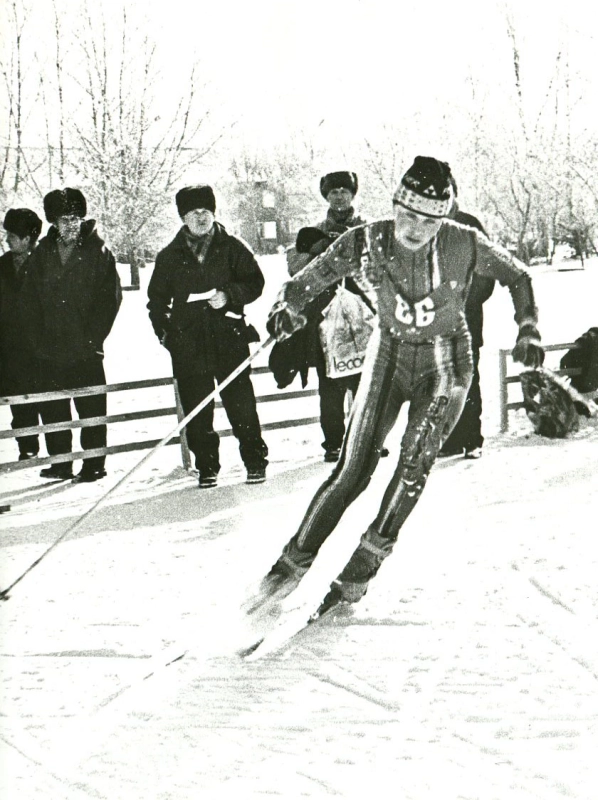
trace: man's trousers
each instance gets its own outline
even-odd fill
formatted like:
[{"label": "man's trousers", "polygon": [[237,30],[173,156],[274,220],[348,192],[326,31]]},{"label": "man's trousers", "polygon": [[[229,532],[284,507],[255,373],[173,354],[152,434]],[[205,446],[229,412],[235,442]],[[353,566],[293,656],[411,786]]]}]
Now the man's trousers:
[{"label": "man's trousers", "polygon": [[[40,379],[39,392],[49,392],[65,389],[73,389],[106,384],[103,360],[101,356],[67,365],[40,359],[39,375]],[[107,409],[106,394],[72,398],[80,420],[106,415]],[[43,423],[48,424],[72,420],[70,399],[41,402],[38,407]],[[82,449],[87,450],[107,447],[107,433],[106,424],[81,428],[80,439]],[[65,430],[46,433],[46,448],[50,456],[72,452],[72,430]],[[83,459],[86,470],[103,470],[105,462],[105,455]]]},{"label": "man's trousers", "polygon": [[[261,435],[261,428],[257,412],[255,396],[250,376],[250,369],[248,368],[222,390],[220,396],[234,435],[238,439],[241,458],[248,471],[263,469],[268,465],[267,457],[268,449]],[[219,437],[213,426],[214,402],[211,402],[189,422],[186,428],[189,447],[194,454],[196,466],[201,476],[217,475],[220,470],[219,451]],[[227,377],[231,370],[225,369],[216,369],[215,374],[203,372],[177,377],[180,398],[185,416],[189,413],[207,396],[214,390],[216,380],[219,384]]]}]

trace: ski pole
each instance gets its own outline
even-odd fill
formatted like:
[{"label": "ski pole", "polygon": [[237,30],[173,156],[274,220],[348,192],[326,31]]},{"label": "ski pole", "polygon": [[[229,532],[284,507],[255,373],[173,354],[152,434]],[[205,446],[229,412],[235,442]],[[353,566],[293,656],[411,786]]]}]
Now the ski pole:
[{"label": "ski pole", "polygon": [[53,544],[37,559],[11,584],[5,589],[0,592],[0,600],[8,600],[10,591],[30,572],[63,540],[74,531],[100,507],[116,490],[127,482],[158,450],[164,446],[176,435],[202,410],[220,394],[221,390],[227,386],[242,372],[249,366],[254,359],[275,340],[270,336],[263,343],[240,364],[206,397],[191,411],[161,440],[115,484],[103,495],[90,508],[65,530]]}]

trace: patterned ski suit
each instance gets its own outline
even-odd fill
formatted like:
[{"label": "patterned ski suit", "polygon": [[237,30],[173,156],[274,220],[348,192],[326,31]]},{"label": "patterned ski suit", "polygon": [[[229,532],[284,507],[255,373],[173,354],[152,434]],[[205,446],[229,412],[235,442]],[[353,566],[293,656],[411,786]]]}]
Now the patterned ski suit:
[{"label": "patterned ski suit", "polygon": [[366,277],[376,292],[379,329],[372,337],[339,462],[314,497],[296,535],[289,541],[279,561],[298,574],[305,571],[346,510],[370,482],[386,437],[394,425],[403,402],[411,401],[397,468],[383,498],[380,510],[338,581],[347,600],[358,600],[383,559],[389,554],[401,528],[419,498],[439,450],[462,411],[472,375],[471,339],[465,320],[464,305],[473,272],[496,279],[511,290],[517,324],[536,324],[537,316],[530,279],[524,265],[476,231],[446,219],[433,240],[418,251],[406,251],[394,239],[394,220],[380,220],[348,231],[283,287],[281,299],[296,314],[329,284],[348,274]]}]

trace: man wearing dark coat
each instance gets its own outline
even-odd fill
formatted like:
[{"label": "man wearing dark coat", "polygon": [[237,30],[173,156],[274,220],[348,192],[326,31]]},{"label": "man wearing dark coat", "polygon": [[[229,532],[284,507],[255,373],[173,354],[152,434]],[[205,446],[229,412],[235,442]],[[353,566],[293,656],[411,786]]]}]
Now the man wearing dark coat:
[{"label": "man wearing dark coat", "polygon": [[[245,244],[227,232],[223,225],[215,221],[216,200],[211,186],[187,186],[178,192],[175,199],[179,215],[184,223],[173,240],[158,254],[148,290],[150,320],[160,341],[170,353],[185,416],[214,390],[215,382],[220,383],[249,356],[249,342],[258,340],[257,333],[244,320],[244,307],[262,295],[264,278],[255,257]],[[265,481],[268,449],[262,438],[249,366],[221,392],[221,399],[233,431],[239,442],[240,454],[246,468],[248,484]],[[187,427],[187,437],[199,474],[199,488],[215,487],[221,466],[219,459],[219,437],[213,426],[214,402],[195,415]]]},{"label": "man wearing dark coat", "polygon": [[[316,367],[320,402],[320,422],[324,438],[322,445],[325,452],[324,461],[331,463],[338,461],[345,432],[345,399],[349,392],[354,397],[358,389],[360,377],[359,373],[333,378],[328,376],[325,357],[320,340],[319,327],[323,319],[323,313],[334,297],[340,281],[328,288],[306,308],[307,325],[301,335],[305,345],[304,352],[307,367]],[[337,237],[351,228],[364,224],[365,220],[357,215],[353,206],[353,202],[358,190],[358,177],[355,172],[338,171],[325,174],[320,180],[320,193],[329,205],[325,219],[313,227],[303,228],[298,233],[295,248],[290,249],[287,255],[290,275],[303,268],[310,260],[323,252]],[[361,297],[371,309],[371,304],[365,293],[354,279],[348,277],[345,281],[345,287]]]},{"label": "man wearing dark coat", "polygon": [[[473,368],[472,381],[462,413],[453,430],[439,453],[440,457],[463,455],[468,459],[476,459],[481,457],[484,438],[482,434],[482,402],[479,370],[480,350],[483,345],[483,305],[492,294],[495,284],[493,279],[474,272],[465,306],[465,316],[472,340]],[[457,200],[458,189],[454,177],[451,182],[455,198],[450,217],[459,223],[476,229],[486,236],[486,232],[480,221],[474,216],[460,210]]]},{"label": "man wearing dark coat", "polygon": [[[95,220],[86,220],[87,202],[81,191],[73,188],[52,191],[44,197],[44,210],[51,227],[30,258],[23,288],[23,298],[31,340],[39,365],[39,391],[48,392],[106,384],[103,362],[103,345],[114,323],[122,298],[121,288],[114,256],[97,233]],[[106,415],[106,394],[73,398],[80,420]],[[44,425],[71,420],[70,399],[44,402],[39,406]],[[92,482],[105,477],[105,455],[84,458],[80,473],[74,478],[78,482]],[[81,428],[81,445],[84,450],[106,448],[107,433],[105,424]],[[72,449],[72,430],[61,430],[46,434],[46,444],[49,455],[70,453]],[[42,477],[64,479],[72,478],[72,462],[54,463],[41,471]]]},{"label": "man wearing dark coat", "polygon": [[[27,261],[36,244],[42,228],[42,222],[35,212],[27,208],[12,208],[7,211],[3,224],[9,251],[0,257],[0,371],[1,393],[6,396],[35,393],[37,374],[35,356],[23,331],[21,307],[21,292]],[[35,403],[11,405],[13,429],[34,427],[39,424],[38,408]],[[39,436],[33,434],[17,437],[20,461],[37,456],[39,449]]]}]

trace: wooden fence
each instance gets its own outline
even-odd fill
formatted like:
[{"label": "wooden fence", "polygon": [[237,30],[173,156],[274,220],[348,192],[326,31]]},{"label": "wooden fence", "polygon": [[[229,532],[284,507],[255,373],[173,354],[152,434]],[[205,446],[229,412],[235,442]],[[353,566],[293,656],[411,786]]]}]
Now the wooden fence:
[{"label": "wooden fence", "polygon": [[[509,384],[520,383],[520,375],[508,375],[509,371],[508,366],[511,360],[511,350],[501,349],[499,353],[500,389],[500,429],[503,433],[508,431],[509,423],[509,411],[524,408],[523,401],[509,401]],[[579,347],[574,343],[567,343],[563,344],[547,345],[544,348],[545,352],[562,351],[566,351]],[[554,369],[553,372],[558,375],[565,375],[572,376],[581,374],[581,368],[572,368],[568,369]]]},{"label": "wooden fence", "polygon": [[[117,423],[175,415],[179,421],[185,417],[179,398],[177,383],[172,377],[146,380],[27,395],[0,397],[0,406],[24,404],[132,390],[140,390],[172,385],[175,405],[171,407],[152,409],[68,421],[32,427],[0,431],[0,440],[67,429],[75,429],[105,424],[109,426]],[[67,453],[53,456],[37,457],[25,460],[0,463],[0,473],[13,471],[51,464],[73,461],[84,458],[150,449],[158,444],[162,439],[149,439],[101,448]],[[303,389],[298,391],[279,391],[271,394],[257,395],[257,403],[274,402],[316,396],[318,391]],[[295,427],[319,422],[319,415],[262,424],[263,431]],[[187,470],[191,467],[191,459],[184,430],[181,435],[174,437],[168,444],[180,444],[183,464]],[[270,373],[269,367],[252,368],[252,375]],[[232,435],[232,429],[218,430],[219,435],[224,437]],[[216,408],[222,408],[221,402],[216,402]]]}]

